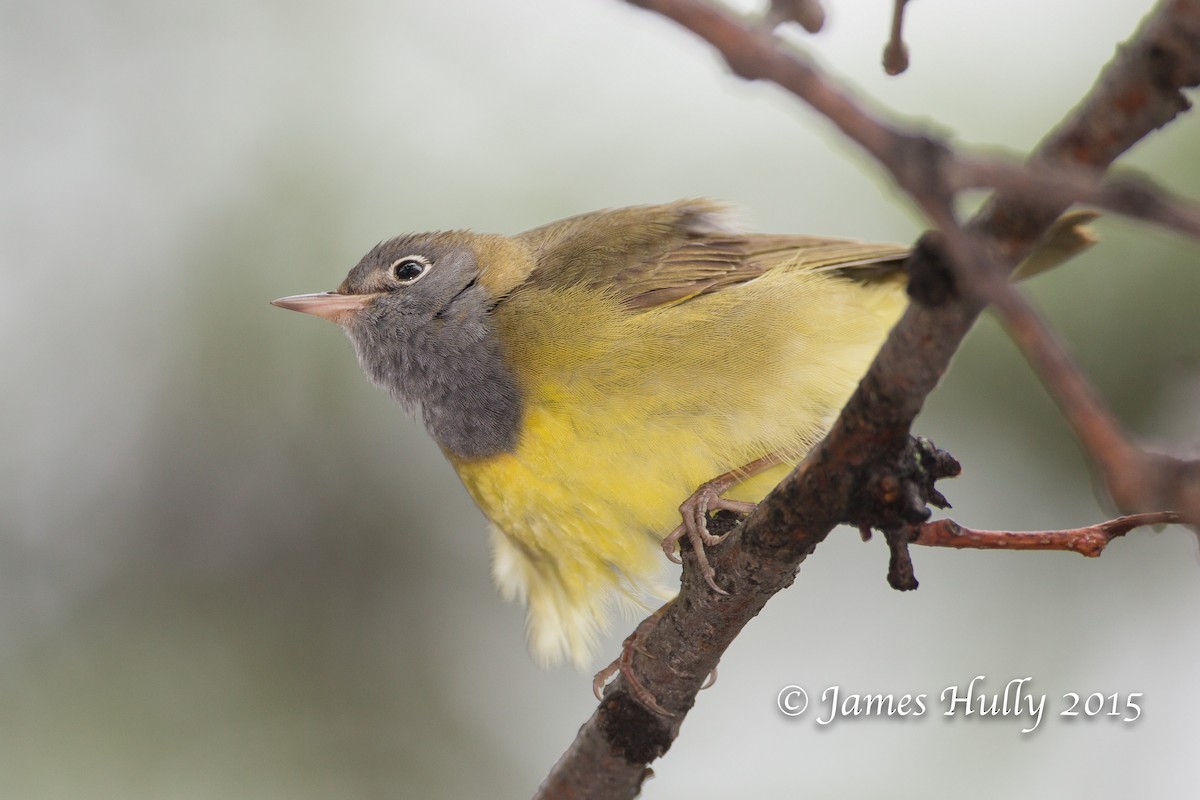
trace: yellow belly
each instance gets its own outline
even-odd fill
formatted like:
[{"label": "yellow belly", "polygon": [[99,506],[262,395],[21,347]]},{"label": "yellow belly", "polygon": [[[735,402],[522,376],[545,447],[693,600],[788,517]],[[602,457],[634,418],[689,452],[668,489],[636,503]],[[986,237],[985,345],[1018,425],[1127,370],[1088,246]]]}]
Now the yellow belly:
[{"label": "yellow belly", "polygon": [[[614,608],[627,603],[650,605],[669,592],[653,585],[664,559],[659,543],[679,523],[678,505],[703,482],[774,451],[799,458],[819,436],[848,395],[903,305],[902,289],[853,286],[822,276],[802,273],[773,276],[677,306],[631,314],[603,298],[568,293],[512,299],[506,342],[517,342],[511,357],[527,395],[522,431],[515,453],[472,461],[451,458],[466,487],[493,524],[494,576],[504,595],[528,603],[528,634],[532,653],[545,665],[569,659],[582,668],[589,662],[599,633]],[[779,467],[734,488],[728,496],[758,502],[789,468]],[[521,327],[520,303],[538,303],[539,328]]]}]

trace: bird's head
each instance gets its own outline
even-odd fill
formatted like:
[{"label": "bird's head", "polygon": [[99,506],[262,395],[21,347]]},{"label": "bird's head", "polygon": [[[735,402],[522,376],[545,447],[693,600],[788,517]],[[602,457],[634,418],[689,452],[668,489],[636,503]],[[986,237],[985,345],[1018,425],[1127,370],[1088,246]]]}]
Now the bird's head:
[{"label": "bird's head", "polygon": [[468,457],[505,451],[513,446],[521,411],[520,395],[491,316],[496,303],[530,272],[531,257],[525,248],[506,237],[456,231],[405,235],[379,244],[366,254],[334,291],[286,297],[273,301],[276,306],[311,314],[334,322],[345,330],[367,375],[409,410],[420,405],[427,426],[444,449]]},{"label": "bird's head", "polygon": [[460,232],[441,232],[401,236],[379,244],[363,257],[334,291],[286,297],[273,301],[273,305],[318,316],[341,325],[357,344],[360,337],[373,338],[382,334],[402,337],[424,329],[438,320],[464,322],[487,306],[484,287],[480,283],[480,259],[471,234]]}]

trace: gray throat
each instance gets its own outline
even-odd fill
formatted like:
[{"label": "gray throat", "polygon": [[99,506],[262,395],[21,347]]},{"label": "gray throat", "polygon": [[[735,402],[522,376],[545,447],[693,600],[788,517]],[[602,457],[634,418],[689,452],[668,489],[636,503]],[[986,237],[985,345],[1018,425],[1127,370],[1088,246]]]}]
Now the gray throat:
[{"label": "gray throat", "polygon": [[506,361],[499,339],[491,325],[483,322],[453,324],[437,317],[414,331],[388,327],[381,319],[377,324],[348,331],[361,365],[371,379],[409,411],[419,406],[426,429],[443,449],[460,458],[482,458],[516,450],[523,410],[520,390]]}]

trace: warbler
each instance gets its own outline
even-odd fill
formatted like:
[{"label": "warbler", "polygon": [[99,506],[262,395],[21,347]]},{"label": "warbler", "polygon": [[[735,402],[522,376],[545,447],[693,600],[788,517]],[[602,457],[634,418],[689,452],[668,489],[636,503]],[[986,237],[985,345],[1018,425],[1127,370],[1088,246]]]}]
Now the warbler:
[{"label": "warbler", "polygon": [[[273,304],[332,320],[344,329],[366,374],[405,408],[419,411],[424,424],[490,522],[494,580],[505,597],[526,603],[530,652],[545,666],[569,660],[585,668],[614,608],[644,605],[671,592],[659,584],[662,544],[685,536],[697,546],[708,540],[703,517],[709,507],[750,508],[767,493],[825,432],[905,306],[905,246],[811,236],[746,234],[731,224],[725,207],[708,199],[585,213],[510,237],[457,230],[403,235],[374,246],[333,292],[284,297]],[[1071,243],[1051,256],[1057,262],[1079,248]]]}]

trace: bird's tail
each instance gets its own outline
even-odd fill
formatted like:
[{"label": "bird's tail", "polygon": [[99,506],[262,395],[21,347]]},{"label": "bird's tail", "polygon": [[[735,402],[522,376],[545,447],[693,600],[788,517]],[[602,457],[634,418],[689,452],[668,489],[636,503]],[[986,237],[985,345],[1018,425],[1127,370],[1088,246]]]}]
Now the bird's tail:
[{"label": "bird's tail", "polygon": [[1043,236],[1029,256],[1017,266],[1013,273],[1013,280],[1024,280],[1062,264],[1095,244],[1098,240],[1094,231],[1086,225],[1099,217],[1099,212],[1087,208],[1066,213],[1059,217]]}]

